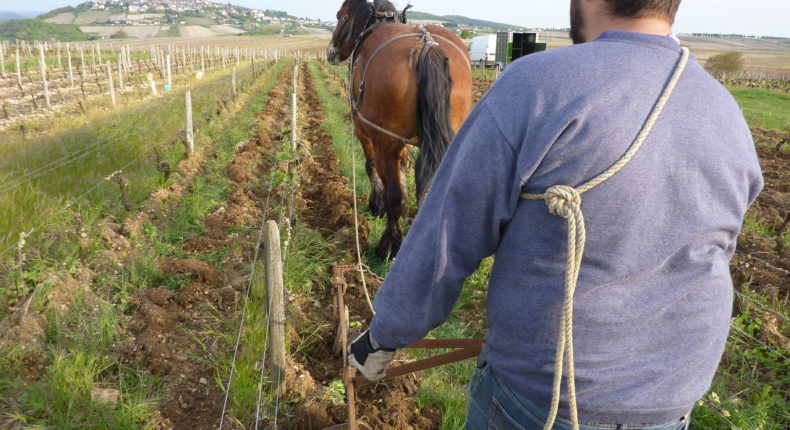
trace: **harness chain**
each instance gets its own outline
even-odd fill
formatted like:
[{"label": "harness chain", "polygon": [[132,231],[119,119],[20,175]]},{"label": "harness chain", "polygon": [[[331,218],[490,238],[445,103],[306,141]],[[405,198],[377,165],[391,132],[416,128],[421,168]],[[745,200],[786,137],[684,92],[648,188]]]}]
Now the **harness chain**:
[{"label": "harness chain", "polygon": [[561,392],[561,386],[565,357],[568,362],[568,373],[567,380],[570,417],[573,430],[579,430],[575,381],[573,337],[573,300],[584,252],[586,237],[584,218],[581,206],[581,195],[604,182],[616,174],[629,163],[649,136],[686,67],[689,56],[689,48],[682,48],[682,55],[672,76],[663,93],[636,139],[626,153],[617,162],[604,172],[588,182],[576,188],[562,185],[556,185],[549,188],[542,194],[521,193],[521,200],[545,200],[550,213],[566,219],[568,226],[567,245],[567,264],[565,276],[565,293],[560,324],[560,332],[556,352],[551,409],[544,430],[550,430],[555,422],[558,411]]}]

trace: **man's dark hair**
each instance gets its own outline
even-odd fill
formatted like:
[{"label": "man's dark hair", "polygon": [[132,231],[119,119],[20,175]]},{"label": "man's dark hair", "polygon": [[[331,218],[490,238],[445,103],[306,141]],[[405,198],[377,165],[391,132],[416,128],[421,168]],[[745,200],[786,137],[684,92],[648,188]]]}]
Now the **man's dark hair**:
[{"label": "man's dark hair", "polygon": [[681,0],[605,0],[609,3],[612,13],[615,15],[630,18],[641,18],[650,17],[667,19],[670,23],[674,23],[675,17],[679,7]]}]

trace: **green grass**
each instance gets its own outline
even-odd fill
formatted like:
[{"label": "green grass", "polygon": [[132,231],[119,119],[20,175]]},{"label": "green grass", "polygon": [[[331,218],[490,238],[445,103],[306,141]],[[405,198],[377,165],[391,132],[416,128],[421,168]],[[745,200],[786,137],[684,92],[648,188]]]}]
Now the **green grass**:
[{"label": "green grass", "polygon": [[740,105],[747,120],[750,126],[783,131],[787,131],[790,126],[790,95],[758,88],[754,89],[733,87],[728,88]]},{"label": "green grass", "polygon": [[696,406],[692,415],[692,429],[738,428],[743,429],[781,430],[790,425],[790,402],[787,397],[790,378],[786,361],[782,356],[790,355],[790,351],[777,351],[777,347],[767,348],[755,342],[756,332],[764,323],[759,315],[753,314],[747,310],[735,318],[722,363],[718,370],[710,391]]},{"label": "green grass", "polygon": [[160,30],[154,37],[179,37],[181,36],[180,27],[177,25],[170,25],[168,29],[164,31],[161,27]]},{"label": "green grass", "polygon": [[315,62],[310,62],[308,66],[315,79],[315,84],[326,118],[321,124],[332,138],[336,153],[338,157],[343,175],[351,180],[353,174],[352,167],[353,163],[352,156],[356,156],[356,185],[358,194],[368,193],[370,189],[370,184],[366,174],[364,165],[365,157],[361,147],[356,139],[352,140],[352,130],[349,122],[350,118],[348,102],[345,98],[335,96],[332,92],[340,88],[340,84],[330,85],[321,85],[321,80],[328,79],[329,75],[321,70]]},{"label": "green grass", "polygon": [[[164,256],[179,255],[178,246],[185,225],[196,225],[228,191],[229,183],[216,184],[205,184],[200,190],[203,201],[190,201],[191,195],[173,203],[177,206],[172,217],[180,223],[168,223],[159,228],[151,224],[146,226],[143,237],[132,240],[136,253],[125,269],[115,272],[109,269],[99,272],[95,283],[71,294],[74,305],[67,311],[48,307],[46,297],[55,284],[39,283],[36,299],[31,308],[47,316],[46,349],[47,364],[40,379],[31,382],[23,372],[24,363],[19,361],[19,349],[12,347],[4,349],[0,355],[0,428],[112,429],[154,429],[152,413],[159,400],[161,381],[145,372],[120,363],[121,344],[125,337],[123,328],[130,318],[126,315],[128,299],[141,289],[160,285],[175,290],[188,281],[182,277],[166,277],[157,269],[156,260]],[[256,129],[256,115],[265,104],[267,92],[273,84],[269,78],[279,69],[273,66],[257,83],[248,100],[244,92],[247,85],[242,85],[240,99],[216,120],[209,122],[197,136],[205,137],[214,142],[208,174],[221,171],[234,154],[237,143],[254,137]],[[35,267],[50,273],[64,274],[78,266],[83,255],[73,254],[59,264],[38,259]],[[119,389],[123,394],[116,408],[90,401],[91,390],[98,387]],[[213,310],[217,318],[206,329],[209,334],[228,338],[224,334],[233,330],[230,325],[224,326],[219,311]],[[224,360],[219,351],[205,350],[205,359],[221,364],[217,371],[226,371]],[[259,329],[260,309],[251,307],[252,327]],[[243,103],[245,109],[233,110]],[[217,176],[209,175],[207,183]],[[208,255],[195,258],[213,258]]]},{"label": "green grass", "polygon": [[[129,196],[132,202],[140,202],[151,190],[162,185],[162,175],[156,169],[157,157],[151,150],[156,146],[162,161],[167,161],[174,169],[184,152],[180,139],[174,137],[183,126],[184,110],[184,87],[162,97],[154,103],[139,105],[126,109],[122,106],[112,109],[102,106],[91,111],[87,117],[64,118],[58,123],[28,124],[31,131],[41,127],[41,136],[24,142],[17,132],[0,133],[4,144],[0,149],[0,177],[4,186],[0,188],[0,253],[17,242],[20,232],[34,230],[34,236],[28,241],[30,247],[38,249],[42,257],[62,255],[61,247],[69,248],[73,242],[63,242],[61,236],[52,236],[47,233],[56,227],[70,231],[71,216],[63,211],[67,203],[83,198],[71,207],[89,221],[105,213],[121,218],[127,213],[119,201],[119,185],[101,180],[116,171],[123,168],[122,175],[130,181]],[[204,113],[217,108],[219,97],[229,89],[229,75],[217,73],[213,78],[192,87],[193,111],[197,130],[203,125]],[[14,180],[29,175],[31,180],[9,189]],[[239,73],[239,79],[247,79],[251,72],[247,67]],[[60,165],[58,160],[68,161],[74,159],[71,163]],[[48,132],[45,127],[64,131]],[[76,128],[69,128],[74,123],[81,124]],[[42,175],[34,174],[40,167]]]}]

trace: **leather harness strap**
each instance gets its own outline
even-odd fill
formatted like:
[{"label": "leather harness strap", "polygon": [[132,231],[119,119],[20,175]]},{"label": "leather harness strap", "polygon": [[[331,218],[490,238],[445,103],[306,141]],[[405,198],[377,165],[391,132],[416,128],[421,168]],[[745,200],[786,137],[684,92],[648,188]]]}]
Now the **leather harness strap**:
[{"label": "leather harness strap", "polygon": [[353,75],[356,64],[355,57],[359,47],[364,39],[366,39],[372,32],[381,27],[374,27],[363,33],[354,49],[350,66],[348,95],[352,113],[356,115],[362,122],[375,130],[392,138],[399,140],[406,145],[410,145],[419,147],[420,145],[412,139],[408,139],[384,128],[366,118],[359,110],[359,105],[363,96],[365,83],[367,72],[374,58],[386,47],[394,42],[405,38],[414,37],[419,37],[419,43],[423,41],[423,47],[420,54],[420,62],[427,54],[428,50],[435,46],[441,46],[432,39],[439,39],[445,41],[453,47],[466,59],[468,64],[471,64],[467,53],[449,39],[443,36],[430,33],[426,28],[421,26],[420,32],[403,34],[392,37],[388,39],[376,47],[366,62],[361,74],[359,87],[356,99],[353,94]]}]

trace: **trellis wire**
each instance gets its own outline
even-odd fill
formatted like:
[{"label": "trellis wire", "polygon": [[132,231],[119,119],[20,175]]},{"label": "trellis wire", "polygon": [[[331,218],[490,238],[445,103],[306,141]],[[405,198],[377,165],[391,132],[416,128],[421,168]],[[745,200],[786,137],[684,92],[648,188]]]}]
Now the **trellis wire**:
[{"label": "trellis wire", "polygon": [[790,362],[790,358],[787,357],[780,352],[768,345],[762,341],[754,337],[736,326],[732,326],[732,329],[740,333],[758,344],[774,353],[783,359],[787,362]]},{"label": "trellis wire", "polygon": [[790,322],[790,319],[785,315],[776,310],[773,309],[763,304],[759,301],[747,295],[735,290],[734,293],[738,296],[753,303],[764,310],[774,314],[783,319]]}]

